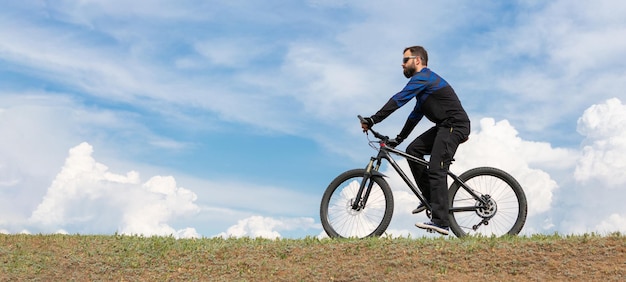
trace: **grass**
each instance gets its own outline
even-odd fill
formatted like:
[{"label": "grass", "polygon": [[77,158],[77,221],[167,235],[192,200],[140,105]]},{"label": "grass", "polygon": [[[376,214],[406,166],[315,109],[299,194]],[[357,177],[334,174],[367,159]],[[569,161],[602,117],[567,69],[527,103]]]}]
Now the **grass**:
[{"label": "grass", "polygon": [[182,281],[410,281],[423,280],[430,281],[486,279],[500,281],[544,281],[548,280],[587,281],[599,280],[626,281],[626,237],[618,233],[606,235],[589,234],[577,236],[547,235],[494,238],[479,237],[465,238],[384,238],[335,240],[314,238],[273,240],[244,238],[238,239],[207,238],[197,239],[176,239],[172,237],[163,237],[80,235],[0,235],[0,280],[5,281]]}]

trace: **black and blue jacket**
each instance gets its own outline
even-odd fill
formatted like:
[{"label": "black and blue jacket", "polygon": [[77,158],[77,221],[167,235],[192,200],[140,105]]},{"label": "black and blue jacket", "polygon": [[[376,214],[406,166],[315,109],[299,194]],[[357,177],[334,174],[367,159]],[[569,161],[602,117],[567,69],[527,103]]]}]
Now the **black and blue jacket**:
[{"label": "black and blue jacket", "polygon": [[419,72],[415,73],[404,88],[396,94],[375,114],[371,118],[374,123],[378,123],[385,119],[392,113],[414,98],[416,99],[416,104],[413,110],[409,115],[404,127],[398,136],[404,138],[408,136],[414,128],[424,116],[437,125],[447,127],[460,126],[469,128],[469,119],[458,97],[452,87],[442,78],[428,68],[424,68]]}]

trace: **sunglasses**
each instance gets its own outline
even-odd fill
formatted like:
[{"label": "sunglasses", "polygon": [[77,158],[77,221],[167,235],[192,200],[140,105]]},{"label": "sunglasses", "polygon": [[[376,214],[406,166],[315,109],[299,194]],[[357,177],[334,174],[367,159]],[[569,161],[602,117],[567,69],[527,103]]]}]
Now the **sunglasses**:
[{"label": "sunglasses", "polygon": [[417,57],[418,56],[410,56],[408,57],[404,57],[403,60],[403,64],[405,64],[411,59],[413,59]]}]

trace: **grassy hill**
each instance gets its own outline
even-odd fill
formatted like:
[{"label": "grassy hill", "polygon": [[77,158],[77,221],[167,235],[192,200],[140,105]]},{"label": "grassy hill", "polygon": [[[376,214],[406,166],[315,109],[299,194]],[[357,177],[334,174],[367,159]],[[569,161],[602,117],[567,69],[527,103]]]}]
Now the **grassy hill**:
[{"label": "grassy hill", "polygon": [[541,235],[526,237],[482,238],[397,238],[377,238],[361,240],[338,240],[309,238],[272,240],[243,238],[239,239],[206,238],[198,239],[175,239],[171,237],[111,236],[87,235],[0,235],[0,281],[36,280],[49,281],[91,281],[95,280],[116,281],[300,281],[466,281],[481,279],[500,281],[595,280],[626,281],[626,236],[616,233],[603,236],[594,234],[577,236]]}]

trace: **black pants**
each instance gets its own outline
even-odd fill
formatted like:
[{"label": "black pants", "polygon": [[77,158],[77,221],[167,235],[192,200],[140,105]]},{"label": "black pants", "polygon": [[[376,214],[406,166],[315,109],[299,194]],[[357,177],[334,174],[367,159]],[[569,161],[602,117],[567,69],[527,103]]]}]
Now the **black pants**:
[{"label": "black pants", "polygon": [[436,126],[429,129],[419,136],[411,143],[407,147],[406,152],[409,154],[419,158],[424,159],[424,155],[430,155],[429,164],[428,168],[414,162],[408,162],[416,182],[424,196],[431,206],[432,210],[432,222],[441,226],[449,226],[449,214],[447,172],[457,149],[459,144],[467,140],[469,133],[469,124],[460,124],[456,126]]}]

